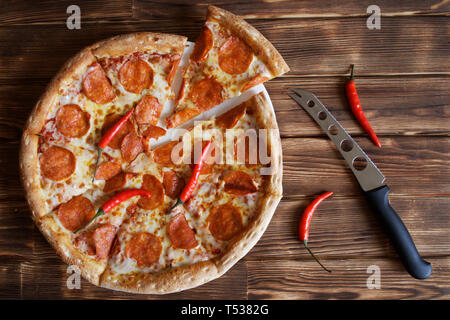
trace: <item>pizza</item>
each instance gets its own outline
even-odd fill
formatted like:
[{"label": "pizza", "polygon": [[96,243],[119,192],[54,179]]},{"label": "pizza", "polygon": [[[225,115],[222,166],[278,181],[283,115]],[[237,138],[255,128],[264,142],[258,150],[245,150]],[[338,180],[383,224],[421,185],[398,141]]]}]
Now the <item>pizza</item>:
[{"label": "pizza", "polygon": [[[280,137],[272,104],[265,92],[255,93],[243,102],[234,98],[255,84],[273,78],[289,69],[279,54],[262,35],[240,18],[216,7],[209,7],[206,28],[211,28],[214,40],[207,53],[203,48],[206,36],[203,28],[191,55],[187,56],[187,39],[183,36],[145,32],[122,35],[99,42],[84,49],[66,63],[50,83],[30,115],[23,132],[20,154],[21,177],[34,222],[47,240],[67,264],[77,266],[86,280],[99,286],[128,292],[162,294],[193,288],[221,276],[249,251],[263,234],[282,196],[282,157]],[[251,53],[244,70],[239,49],[223,49],[240,40]],[[214,114],[206,120],[195,121],[196,116],[213,107]],[[213,80],[221,86],[219,91],[213,86],[201,84]],[[196,111],[188,116],[177,116],[186,109]],[[178,127],[192,118],[194,122],[185,127]],[[176,90],[175,81],[186,83]],[[185,68],[180,67],[183,58],[188,61]],[[228,107],[215,106],[227,101]],[[173,117],[181,119],[174,124]],[[196,57],[201,53],[201,63]],[[220,99],[213,98],[219,93]]]}]

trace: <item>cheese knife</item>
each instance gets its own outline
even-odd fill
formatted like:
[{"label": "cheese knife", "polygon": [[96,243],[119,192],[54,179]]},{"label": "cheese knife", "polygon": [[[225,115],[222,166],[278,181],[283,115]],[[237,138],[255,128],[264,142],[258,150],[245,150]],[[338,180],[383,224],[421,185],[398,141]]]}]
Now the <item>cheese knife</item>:
[{"label": "cheese knife", "polygon": [[422,259],[417,249],[409,232],[396,212],[391,206],[389,202],[388,196],[390,189],[385,183],[385,177],[367,155],[351,137],[314,94],[297,88],[290,88],[294,93],[287,94],[298,103],[315,121],[334,143],[355,176],[371,207],[380,220],[405,268],[411,276],[417,279],[426,279],[431,275],[432,269],[431,264]]}]

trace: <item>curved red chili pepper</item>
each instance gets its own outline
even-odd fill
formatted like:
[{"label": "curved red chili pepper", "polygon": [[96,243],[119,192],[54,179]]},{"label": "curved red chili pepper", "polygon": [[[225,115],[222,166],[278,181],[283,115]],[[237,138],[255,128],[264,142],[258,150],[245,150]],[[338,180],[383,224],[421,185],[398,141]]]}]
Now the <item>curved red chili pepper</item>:
[{"label": "curved red chili pepper", "polygon": [[86,224],[75,231],[76,233],[90,224],[94,220],[98,217],[112,210],[116,206],[132,197],[137,196],[144,196],[150,199],[151,195],[149,191],[142,189],[126,189],[116,194],[105,202],[99,209],[94,217]]},{"label": "curved red chili pepper", "polygon": [[98,144],[98,153],[93,175],[92,182],[95,180],[95,176],[101,154],[104,148],[106,148],[113,138],[131,116],[134,110],[134,108],[131,109],[131,110],[118,121],[107,131]]},{"label": "curved red chili pepper", "polygon": [[174,205],[167,213],[168,214],[177,206],[187,201],[196,187],[198,182],[201,171],[209,150],[211,143],[209,140],[203,148],[201,156],[197,163],[195,165],[192,173],[190,178],[188,182],[184,188],[180,196]]},{"label": "curved red chili pepper", "polygon": [[354,80],[354,66],[352,63],[351,68],[351,76],[349,80],[346,84],[346,95],[351,108],[354,115],[360,124],[363,128],[368,134],[370,138],[374,143],[377,147],[381,148],[381,144],[377,136],[372,128],[369,123],[362,109],[360,101],[357,92]]},{"label": "curved red chili pepper", "polygon": [[306,208],[300,220],[299,227],[299,238],[303,243],[305,247],[311,255],[319,264],[324,270],[331,273],[331,271],[326,268],[320,262],[312,252],[309,248],[307,244],[309,237],[309,229],[312,217],[316,209],[321,202],[332,195],[334,192],[327,192],[320,195],[313,200]]}]

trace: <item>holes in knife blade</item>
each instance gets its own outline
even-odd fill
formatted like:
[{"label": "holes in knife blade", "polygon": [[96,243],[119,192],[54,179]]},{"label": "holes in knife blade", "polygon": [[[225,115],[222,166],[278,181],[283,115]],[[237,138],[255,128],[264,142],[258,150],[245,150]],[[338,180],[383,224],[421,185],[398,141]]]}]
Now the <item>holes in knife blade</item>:
[{"label": "holes in knife blade", "polygon": [[337,126],[333,124],[334,125],[330,125],[328,129],[329,133],[332,135],[337,135],[339,132],[339,130]]},{"label": "holes in knife blade", "polygon": [[321,120],[325,120],[327,118],[327,114],[323,111],[322,111],[318,113],[318,118]]},{"label": "holes in knife blade", "polygon": [[312,108],[312,107],[316,106],[315,105],[314,101],[310,100],[307,102],[307,105]]},{"label": "holes in knife blade", "polygon": [[367,166],[367,160],[363,157],[356,157],[353,161],[352,163],[355,170],[360,171],[364,170]]},{"label": "holes in knife blade", "polygon": [[348,152],[352,150],[353,149],[353,145],[352,141],[346,139],[342,141],[340,146],[341,148],[344,152]]}]

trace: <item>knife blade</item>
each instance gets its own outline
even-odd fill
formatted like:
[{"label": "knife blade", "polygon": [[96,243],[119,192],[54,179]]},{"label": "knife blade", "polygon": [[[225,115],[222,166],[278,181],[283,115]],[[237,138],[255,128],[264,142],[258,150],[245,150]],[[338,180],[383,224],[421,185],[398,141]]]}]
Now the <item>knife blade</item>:
[{"label": "knife blade", "polygon": [[302,89],[294,88],[290,88],[295,94],[289,93],[288,95],[298,103],[315,121],[333,142],[355,176],[360,186],[373,210],[381,221],[386,230],[391,241],[405,268],[411,276],[417,279],[427,279],[431,274],[432,269],[431,264],[422,259],[418,252],[414,243],[406,227],[396,212],[391,206],[389,202],[388,196],[390,189],[385,183],[385,177],[368,156],[352,138],[315,95]]}]

